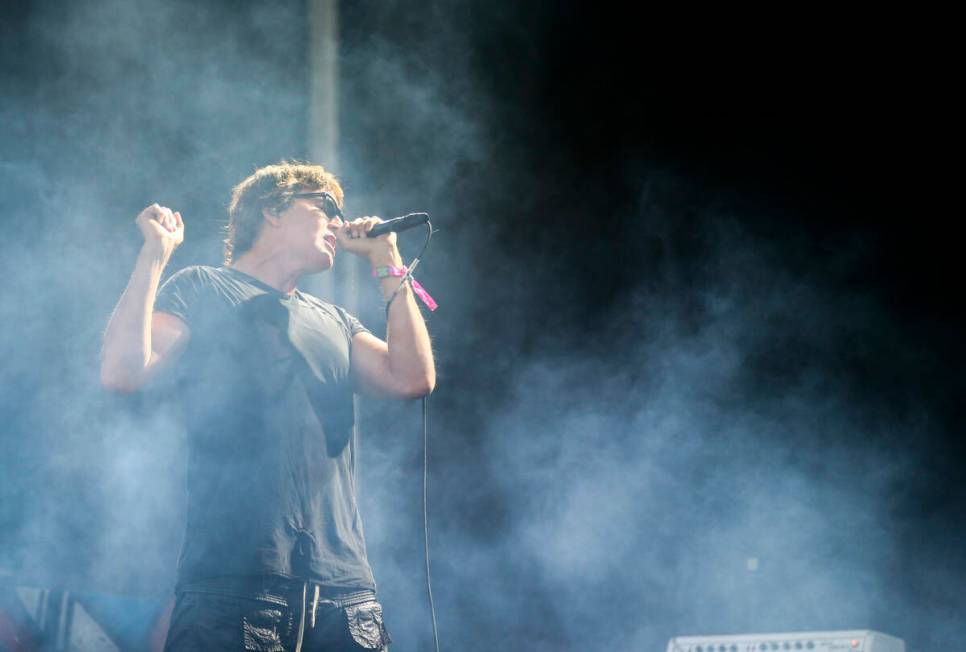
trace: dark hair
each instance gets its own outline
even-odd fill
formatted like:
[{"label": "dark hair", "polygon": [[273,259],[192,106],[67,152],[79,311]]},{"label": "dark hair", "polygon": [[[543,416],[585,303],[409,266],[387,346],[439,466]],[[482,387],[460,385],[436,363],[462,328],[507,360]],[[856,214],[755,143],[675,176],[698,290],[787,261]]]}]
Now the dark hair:
[{"label": "dark hair", "polygon": [[304,163],[283,161],[276,164],[259,168],[251,175],[234,187],[228,209],[229,220],[224,245],[224,259],[226,266],[252,247],[260,231],[263,220],[262,210],[266,208],[274,212],[282,210],[291,199],[293,194],[306,191],[326,191],[334,196],[341,208],[344,204],[343,191],[336,177],[319,165]]}]

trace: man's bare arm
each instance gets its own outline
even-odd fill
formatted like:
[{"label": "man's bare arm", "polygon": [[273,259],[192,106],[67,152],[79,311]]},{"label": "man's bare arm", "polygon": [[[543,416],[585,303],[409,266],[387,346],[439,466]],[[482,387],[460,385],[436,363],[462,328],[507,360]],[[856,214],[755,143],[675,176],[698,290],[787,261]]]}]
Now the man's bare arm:
[{"label": "man's bare arm", "polygon": [[[359,333],[352,338],[352,366],[357,385],[362,393],[400,398],[414,398],[424,396],[432,392],[436,381],[435,366],[430,339],[423,317],[415,301],[412,290],[408,284],[399,290],[392,302],[388,314],[386,342],[366,333]],[[371,218],[363,218],[345,226],[338,234],[340,245],[351,252],[366,256],[373,267],[390,265],[400,267],[403,263],[395,243],[395,233],[372,239],[366,238],[365,233],[381,220]],[[383,297],[388,300],[399,285],[401,278],[388,276],[380,281]]]},{"label": "man's bare arm", "polygon": [[126,288],[113,312],[104,335],[101,359],[101,383],[114,391],[135,392],[184,351],[191,333],[183,321],[172,315],[154,312],[154,301],[163,271],[173,251],[183,241],[184,229],[180,214],[155,204],[141,211],[136,222],[144,237],[144,243]]},{"label": "man's bare arm", "polygon": [[[395,308],[396,301],[402,303],[402,296],[397,296],[393,303],[387,326],[387,342],[365,332],[355,334],[352,344],[352,366],[358,390],[368,395],[397,398],[417,398],[431,393],[435,387],[435,367],[428,333],[418,308],[410,297],[411,307],[415,314]],[[397,316],[392,315],[394,311],[401,313]]]}]

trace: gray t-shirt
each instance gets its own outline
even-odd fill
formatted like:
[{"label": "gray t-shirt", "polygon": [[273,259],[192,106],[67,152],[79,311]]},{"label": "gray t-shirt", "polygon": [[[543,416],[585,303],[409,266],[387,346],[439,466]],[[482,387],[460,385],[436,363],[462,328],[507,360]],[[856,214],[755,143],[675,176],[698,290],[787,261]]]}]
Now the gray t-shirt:
[{"label": "gray t-shirt", "polygon": [[376,588],[367,559],[363,530],[355,496],[352,385],[350,374],[351,338],[366,329],[343,309],[296,290],[289,296],[235,269],[192,266],[177,272],[160,288],[154,309],[178,316],[191,328],[191,340],[180,362],[175,391],[183,399],[188,439],[187,477],[188,507],[186,530],[179,562],[178,585],[221,576],[276,575],[315,581],[337,589]]}]

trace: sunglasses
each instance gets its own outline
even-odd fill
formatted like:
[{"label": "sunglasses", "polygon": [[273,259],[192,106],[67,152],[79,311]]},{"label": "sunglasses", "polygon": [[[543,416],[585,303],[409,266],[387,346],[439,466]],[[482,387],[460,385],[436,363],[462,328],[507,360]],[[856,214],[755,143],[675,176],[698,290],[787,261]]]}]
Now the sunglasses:
[{"label": "sunglasses", "polygon": [[321,199],[322,203],[321,207],[324,212],[330,219],[337,217],[345,222],[345,218],[335,199],[330,193],[323,191],[316,191],[314,192],[306,192],[296,193],[291,196],[292,199],[299,198]]}]

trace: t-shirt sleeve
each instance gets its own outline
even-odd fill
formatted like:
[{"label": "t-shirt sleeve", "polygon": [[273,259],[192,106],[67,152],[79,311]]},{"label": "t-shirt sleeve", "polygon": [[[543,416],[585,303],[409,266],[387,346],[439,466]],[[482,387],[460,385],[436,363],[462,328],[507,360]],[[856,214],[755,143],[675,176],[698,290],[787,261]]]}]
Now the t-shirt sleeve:
[{"label": "t-shirt sleeve", "polygon": [[189,267],[179,271],[166,280],[158,291],[153,310],[169,313],[176,316],[189,325],[192,323],[194,315],[203,287],[203,273],[199,267]]},{"label": "t-shirt sleeve", "polygon": [[349,313],[341,307],[335,307],[348,332],[350,339],[357,334],[362,332],[369,333],[370,331],[354,316]]}]

